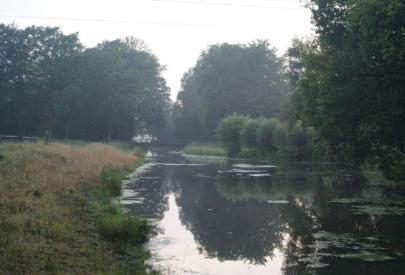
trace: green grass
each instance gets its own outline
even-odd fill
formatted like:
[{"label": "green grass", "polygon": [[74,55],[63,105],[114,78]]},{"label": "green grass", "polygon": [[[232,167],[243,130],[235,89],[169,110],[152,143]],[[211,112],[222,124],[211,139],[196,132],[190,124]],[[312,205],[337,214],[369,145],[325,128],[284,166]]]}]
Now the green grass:
[{"label": "green grass", "polygon": [[142,218],[125,214],[119,204],[113,199],[121,194],[121,189],[122,181],[125,177],[127,171],[111,167],[104,167],[101,172],[101,179],[102,185],[96,192],[97,201],[95,205],[95,211],[97,219],[97,223],[98,229],[102,237],[111,241],[128,244],[137,245],[141,244],[147,240],[149,228],[146,220]]},{"label": "green grass", "polygon": [[102,237],[111,241],[115,242],[119,244],[124,244],[139,245],[145,242],[147,239],[149,228],[146,220],[138,217],[128,215],[123,212],[121,207],[117,203],[111,202],[107,204],[101,204],[97,206],[97,223],[98,229]]},{"label": "green grass", "polygon": [[57,143],[46,144],[40,143],[27,144],[9,143],[1,143],[0,148],[1,156],[0,167],[0,274],[146,274],[145,258],[148,253],[143,249],[141,243],[147,238],[147,225],[145,220],[137,217],[127,216],[113,198],[119,193],[118,188],[125,171],[132,170],[143,161],[134,152],[124,151],[110,145],[95,143],[76,145]]},{"label": "green grass", "polygon": [[122,181],[125,177],[125,176],[128,172],[124,170],[112,167],[104,167],[101,172],[101,179],[102,187],[111,197],[115,197],[120,195],[121,193],[121,189]]},{"label": "green grass", "polygon": [[187,145],[183,150],[184,153],[192,155],[198,155],[217,156],[226,156],[225,150],[221,147],[217,145],[207,144],[196,144],[192,143],[194,144]]}]

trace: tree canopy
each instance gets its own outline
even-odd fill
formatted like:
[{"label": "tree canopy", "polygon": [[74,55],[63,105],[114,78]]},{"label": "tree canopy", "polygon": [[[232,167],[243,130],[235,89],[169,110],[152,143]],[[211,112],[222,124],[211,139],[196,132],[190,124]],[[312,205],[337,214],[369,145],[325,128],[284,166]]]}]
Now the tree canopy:
[{"label": "tree canopy", "polygon": [[93,48],[84,49],[79,40],[77,34],[65,35],[57,28],[31,26],[25,29],[19,29],[15,26],[0,24],[0,133],[19,135],[53,135],[57,137],[63,137],[96,140],[130,140],[135,134],[150,133],[156,134],[165,122],[165,113],[169,103],[167,86],[161,74],[164,68],[159,64],[158,60],[145,46],[143,42],[131,37],[121,40],[105,41]]},{"label": "tree canopy", "polygon": [[307,124],[316,127],[322,136],[341,159],[355,165],[376,161],[390,176],[396,172],[387,168],[404,157],[405,149],[405,99],[404,95],[405,81],[405,4],[404,0],[311,0],[308,4],[312,12],[317,35],[312,41],[295,41],[293,47],[289,49],[291,78],[295,88],[294,99],[299,117]]},{"label": "tree canopy", "polygon": [[286,82],[284,78],[282,60],[276,56],[275,49],[271,47],[267,41],[257,41],[247,45],[229,44],[214,45],[203,51],[196,65],[183,77],[182,88],[179,94],[175,108],[176,129],[178,134],[192,138],[203,136],[209,138],[213,136],[220,120],[228,115],[235,113],[257,117],[262,115],[269,116],[278,115],[286,97]]}]

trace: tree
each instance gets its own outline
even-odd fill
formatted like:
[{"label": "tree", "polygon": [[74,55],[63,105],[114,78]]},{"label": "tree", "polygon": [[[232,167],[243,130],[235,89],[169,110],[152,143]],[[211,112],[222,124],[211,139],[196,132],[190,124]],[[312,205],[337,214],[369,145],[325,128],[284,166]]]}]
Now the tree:
[{"label": "tree", "polygon": [[58,28],[32,26],[25,29],[19,29],[13,25],[7,26],[0,23],[0,133],[19,135],[43,135],[48,141],[52,134],[59,138],[66,138],[98,140],[108,140],[115,139],[128,141],[136,134],[148,133],[157,135],[161,133],[166,120],[165,116],[169,109],[168,88],[161,74],[164,68],[159,64],[158,60],[148,49],[144,42],[132,37],[122,40],[106,41],[93,48],[84,50],[78,39],[77,34],[64,35]]},{"label": "tree", "polygon": [[404,157],[405,149],[405,98],[404,94],[405,84],[405,45],[404,26],[405,2],[401,0],[336,0],[332,1],[320,0],[310,0],[309,4],[318,36],[311,42],[296,42],[290,53],[293,68],[295,95],[300,117],[305,123],[316,127],[341,160],[357,166],[367,161],[377,161],[382,168],[387,161],[391,163],[400,161]]},{"label": "tree", "polygon": [[0,132],[19,134],[42,134],[50,136],[63,105],[65,96],[68,91],[65,88],[67,84],[65,76],[67,69],[67,65],[80,51],[82,47],[78,39],[77,34],[65,35],[57,28],[32,26],[22,30],[17,29],[14,25],[7,26],[1,23],[0,28],[0,78],[0,118]]},{"label": "tree", "polygon": [[[165,115],[168,103],[168,89],[164,80],[161,75],[162,68],[159,64],[156,57],[142,49],[138,51],[133,39],[106,41],[94,48],[88,49],[78,56],[75,66],[77,68],[72,76],[72,80],[80,92],[81,101],[74,104],[70,121],[71,135],[75,138],[112,140],[110,139],[129,140],[135,135],[147,133],[154,134],[165,124]],[[131,41],[130,45],[125,41]]]},{"label": "tree", "polygon": [[214,131],[220,120],[228,115],[236,113],[253,117],[264,116],[277,116],[286,97],[286,82],[284,78],[282,62],[276,55],[275,49],[270,47],[269,43],[265,41],[257,41],[247,45],[229,44],[213,45],[202,53],[195,67],[184,76],[182,84],[182,89],[178,95],[179,119],[182,123],[187,122],[190,127],[201,127],[196,133],[195,138],[201,137],[210,138],[214,137]]}]

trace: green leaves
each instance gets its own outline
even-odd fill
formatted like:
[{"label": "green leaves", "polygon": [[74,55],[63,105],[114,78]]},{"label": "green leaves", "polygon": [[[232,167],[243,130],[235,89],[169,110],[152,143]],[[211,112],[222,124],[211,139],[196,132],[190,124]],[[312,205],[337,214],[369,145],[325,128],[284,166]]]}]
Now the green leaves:
[{"label": "green leaves", "polygon": [[289,51],[290,71],[291,79],[295,88],[293,98],[300,117],[304,122],[317,128],[322,136],[342,161],[358,166],[365,162],[379,158],[381,163],[388,152],[397,150],[403,153],[405,149],[405,142],[403,138],[405,126],[405,100],[404,93],[405,81],[403,77],[405,70],[405,49],[404,22],[405,2],[398,0],[383,1],[379,0],[336,0],[332,1],[312,0],[310,4],[318,36],[312,41],[296,41]]},{"label": "green leaves", "polygon": [[[216,127],[221,119],[234,113],[255,117],[262,116],[277,116],[286,100],[287,85],[285,81],[282,60],[276,56],[276,50],[270,46],[267,41],[256,41],[246,45],[225,43],[211,46],[202,53],[195,67],[184,76],[181,90],[178,97],[178,106],[177,115],[179,128],[185,128],[184,123],[193,130],[198,125],[201,130],[193,131],[195,138],[213,138]],[[182,129],[182,133],[187,131]]]},{"label": "green leaves", "polygon": [[78,39],[78,33],[65,35],[57,28],[31,26],[21,30],[13,26],[0,25],[0,132],[5,134],[24,135],[46,135],[50,137],[51,133],[58,138],[105,140],[115,139],[128,141],[137,133],[158,134],[165,122],[165,115],[168,108],[168,89],[161,74],[162,69],[156,57],[148,51],[143,42],[133,38],[103,42],[96,47],[84,50]]}]

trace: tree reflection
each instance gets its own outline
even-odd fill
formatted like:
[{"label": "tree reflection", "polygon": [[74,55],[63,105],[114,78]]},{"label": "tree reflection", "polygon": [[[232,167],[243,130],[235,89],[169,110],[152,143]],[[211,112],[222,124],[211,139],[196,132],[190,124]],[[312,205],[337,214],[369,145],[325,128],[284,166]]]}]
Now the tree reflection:
[{"label": "tree reflection", "polygon": [[[383,251],[400,250],[404,245],[405,222],[403,218],[384,216],[354,215],[350,204],[333,203],[329,201],[339,198],[385,197],[388,188],[367,185],[369,180],[360,173],[349,171],[339,171],[332,167],[327,169],[316,167],[287,167],[274,172],[272,177],[253,177],[232,173],[218,173],[218,164],[202,166],[171,166],[159,167],[152,171],[153,175],[162,178],[156,181],[150,180],[136,184],[146,190],[144,207],[148,217],[161,218],[167,209],[166,193],[174,192],[181,222],[191,231],[201,253],[209,257],[215,257],[221,261],[232,260],[244,260],[253,264],[264,265],[269,258],[274,257],[276,248],[284,253],[283,267],[286,274],[299,274],[314,273],[313,267],[329,264],[335,269],[325,267],[315,272],[321,274],[337,274],[335,270],[350,270],[357,273],[363,271],[350,261],[340,258],[327,256],[336,253],[340,253],[346,249],[344,241],[339,248],[326,246],[314,237],[315,232],[329,232],[338,237],[344,234],[355,237],[352,242],[357,243],[357,237],[365,239],[379,235],[384,241]],[[343,240],[337,239],[337,244]]]}]

